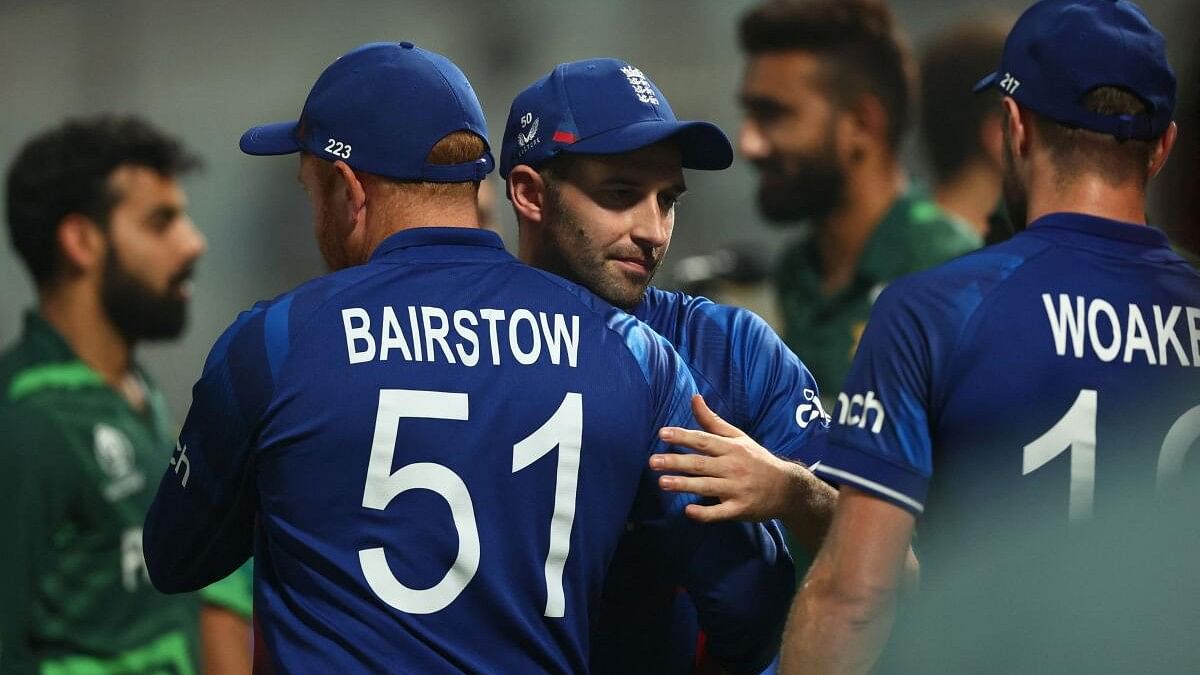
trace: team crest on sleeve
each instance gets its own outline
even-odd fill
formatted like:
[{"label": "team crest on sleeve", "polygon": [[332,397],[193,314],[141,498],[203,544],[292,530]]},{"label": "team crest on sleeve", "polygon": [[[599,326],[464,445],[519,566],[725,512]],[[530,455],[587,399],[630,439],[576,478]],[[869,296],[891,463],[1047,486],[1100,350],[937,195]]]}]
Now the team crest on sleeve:
[{"label": "team crest on sleeve", "polygon": [[649,81],[641,70],[632,66],[628,66],[621,67],[621,72],[625,75],[639,101],[652,104],[658,106],[659,102]]},{"label": "team crest on sleeve", "polygon": [[134,448],[131,441],[123,432],[107,424],[99,423],[94,428],[94,449],[97,465],[110,481],[102,490],[105,498],[111,502],[118,500],[142,489],[145,482],[143,474],[137,468]]}]

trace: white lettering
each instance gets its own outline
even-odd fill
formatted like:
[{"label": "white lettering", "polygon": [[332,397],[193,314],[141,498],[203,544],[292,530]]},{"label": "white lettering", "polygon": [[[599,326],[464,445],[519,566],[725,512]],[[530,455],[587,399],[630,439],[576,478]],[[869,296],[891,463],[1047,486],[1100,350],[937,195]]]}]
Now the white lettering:
[{"label": "white lettering", "polygon": [[[360,363],[372,360],[375,356],[375,341],[369,331],[370,327],[370,317],[364,308],[349,308],[341,310],[350,364]],[[366,348],[360,351],[355,348],[355,343],[361,340],[366,343]],[[351,324],[356,318],[361,324],[356,327]]]},{"label": "white lettering", "polygon": [[1082,297],[1077,297],[1074,309],[1070,303],[1070,298],[1065,294],[1059,294],[1059,306],[1056,313],[1050,294],[1043,294],[1042,297],[1054,338],[1056,353],[1061,356],[1066,354],[1066,341],[1069,333],[1071,338],[1074,354],[1078,359],[1083,356],[1084,338],[1084,301]]},{"label": "white lettering", "polygon": [[383,311],[383,331],[379,346],[379,360],[386,361],[390,350],[398,348],[406,361],[413,361],[412,357],[395,313],[391,306],[384,306]]},{"label": "white lettering", "polygon": [[[1122,337],[1116,312],[1112,305],[1103,299],[1095,299],[1088,305],[1088,327],[1092,349],[1103,362],[1110,362],[1116,358],[1120,351]],[[1104,314],[1108,319],[1111,326],[1112,340],[1110,344],[1105,346],[1101,344],[1097,328],[1097,319],[1100,313]]]},{"label": "white lettering", "polygon": [[[516,309],[511,315],[509,321],[509,340],[512,353],[518,362],[524,365],[529,365],[535,363],[540,355],[541,349],[541,339],[536,321],[532,313],[525,309]],[[531,348],[525,352],[520,346],[518,333],[521,322],[527,323],[532,340]]]},{"label": "white lettering", "polygon": [[493,365],[500,366],[500,356],[498,334],[496,325],[497,321],[503,321],[505,317],[505,311],[497,309],[481,309],[479,313],[481,318],[488,323],[492,361]]},{"label": "white lettering", "polygon": [[560,362],[560,346],[565,343],[567,351],[567,359],[569,367],[575,368],[577,363],[579,337],[579,319],[577,315],[571,315],[571,326],[568,331],[564,315],[558,314],[553,314],[553,330],[551,330],[546,312],[539,312],[539,319],[547,350],[550,355],[551,363],[557,366]]},{"label": "white lettering", "polygon": [[[424,306],[421,308],[425,337],[426,353],[430,362],[435,360],[433,343],[438,343],[448,362],[452,365],[455,361],[446,338],[449,333],[449,320],[447,314],[442,308]],[[435,318],[439,323],[436,329],[432,323]]]},{"label": "white lettering", "polygon": [[1186,309],[1187,324],[1191,346],[1192,360],[1193,365],[1200,366],[1200,308],[1188,307]]},{"label": "white lettering", "polygon": [[1159,352],[1159,365],[1168,365],[1168,360],[1166,348],[1169,342],[1181,364],[1185,366],[1189,365],[1186,353],[1182,344],[1175,333],[1175,324],[1181,312],[1181,306],[1172,306],[1165,321],[1164,321],[1161,308],[1155,304],[1153,309]]},{"label": "white lettering", "polygon": [[1127,363],[1132,363],[1133,351],[1144,351],[1150,365],[1156,365],[1157,361],[1153,349],[1153,344],[1149,336],[1148,330],[1140,310],[1136,305],[1130,303],[1123,361]]},{"label": "white lettering", "polygon": [[466,327],[466,323],[477,326],[478,322],[473,313],[467,310],[456,310],[453,315],[454,324],[457,335],[471,344],[470,352],[465,351],[461,343],[455,345],[461,364],[471,367],[477,365],[479,358],[479,341],[476,332],[471,328]]}]

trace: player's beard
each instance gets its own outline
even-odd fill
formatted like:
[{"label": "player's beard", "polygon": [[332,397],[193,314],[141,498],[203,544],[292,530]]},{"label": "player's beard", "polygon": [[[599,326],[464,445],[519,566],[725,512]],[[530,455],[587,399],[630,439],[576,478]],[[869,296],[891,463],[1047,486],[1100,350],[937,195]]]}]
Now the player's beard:
[{"label": "player's beard", "polygon": [[[541,232],[541,244],[536,266],[579,284],[615,306],[628,310],[640,303],[649,284],[661,263],[666,247],[653,250],[602,250],[588,234],[589,228],[583,221],[570,212],[553,186],[548,186],[545,211],[546,215]],[[640,257],[647,261],[648,275],[643,279],[632,279],[609,264],[613,256]]]},{"label": "player's beard", "polygon": [[192,276],[192,266],[188,265],[172,277],[165,292],[159,293],[144,283],[124,266],[116,247],[110,245],[104,268],[100,292],[102,306],[108,318],[120,334],[131,344],[143,340],[164,340],[178,337],[185,327],[187,318],[187,301],[180,293],[180,287]]},{"label": "player's beard", "polygon": [[1003,170],[1002,185],[1003,197],[1007,211],[1008,219],[1014,232],[1019,232],[1025,229],[1028,223],[1028,194],[1017,173],[1015,159],[1011,149],[1011,141],[1007,122],[1004,126],[1003,139]]},{"label": "player's beard", "polygon": [[828,142],[814,151],[801,154],[782,155],[776,154],[755,162],[760,174],[760,182],[757,196],[760,212],[770,223],[784,225],[804,221],[820,223],[842,202],[845,188],[845,174],[838,161],[832,127],[825,136]]}]

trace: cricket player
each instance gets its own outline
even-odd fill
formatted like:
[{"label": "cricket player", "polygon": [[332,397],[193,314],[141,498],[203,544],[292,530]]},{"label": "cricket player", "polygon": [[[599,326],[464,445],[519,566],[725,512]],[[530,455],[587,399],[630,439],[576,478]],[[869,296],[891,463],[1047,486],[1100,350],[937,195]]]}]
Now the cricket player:
[{"label": "cricket player", "polygon": [[447,58],[403,42],[366,44],[336,60],[316,81],[298,120],[252,128],[242,137],[241,148],[252,155],[301,153],[299,179],[312,200],[318,244],[332,272],[242,314],[215,345],[195,390],[192,408],[146,524],[146,559],[152,581],[164,592],[188,591],[225,575],[255,554],[255,617],[274,667],[281,672],[580,672],[587,669],[589,621],[609,562],[629,515],[677,522],[671,533],[707,564],[690,566],[687,582],[705,588],[736,582],[768,560],[779,576],[793,571],[766,527],[707,527],[680,518],[684,500],[665,498],[645,470],[659,424],[690,421],[689,401],[696,388],[685,365],[664,341],[636,320],[561,278],[527,267],[505,253],[497,235],[477,228],[477,188],[493,167],[482,109],[464,74]]},{"label": "cricket player", "polygon": [[[1200,416],[1200,278],[1145,219],[1146,182],[1160,171],[1175,141],[1175,77],[1167,61],[1164,40],[1137,6],[1125,0],[1041,0],[1022,14],[1007,39],[999,68],[975,87],[1003,93],[1007,202],[1014,221],[1030,225],[1009,241],[895,283],[880,296],[835,411],[829,451],[817,472],[843,485],[831,531],[794,605],[784,646],[783,670],[793,673],[857,673],[869,670],[889,632],[900,561],[919,517],[924,592],[933,591],[976,542],[1009,535],[1019,546],[1021,529],[1104,520],[1127,491],[1139,491],[1147,502],[1196,466]],[[986,606],[961,607],[964,615],[988,612]]]},{"label": "cricket player", "polygon": [[197,674],[197,597],[163,597],[148,581],[142,555],[142,522],[153,498],[154,482],[169,463],[176,429],[161,391],[133,356],[138,343],[178,338],[186,323],[192,270],[207,244],[188,216],[186,196],[177,180],[199,163],[176,139],[137,117],[103,115],[69,120],[30,139],[9,165],[7,180],[7,219],[12,243],[37,287],[37,307],[25,314],[22,336],[0,355],[0,494],[5,502],[0,526],[0,674],[165,672]]},{"label": "cricket player", "polygon": [[[725,135],[711,123],[677,121],[666,97],[641,69],[618,59],[598,58],[561,64],[515,97],[506,126],[500,168],[520,226],[520,257],[526,262],[582,284],[613,304],[630,312],[670,341],[686,362],[708,404],[776,451],[771,478],[787,483],[796,497],[798,533],[814,552],[828,523],[836,493],[797,462],[816,462],[814,438],[828,428],[817,385],[802,363],[760,318],[746,310],[648,286],[670,243],[678,203],[686,189],[683,169],[719,170],[730,166],[733,151]],[[774,610],[791,589],[777,588],[771,597],[754,597],[729,587],[720,596],[698,597],[678,594],[689,552],[675,547],[661,523],[631,526],[610,570],[592,658],[594,672],[688,673],[704,651],[697,647],[698,627],[703,627],[708,653],[730,671],[758,673],[773,658],[782,624]]]}]

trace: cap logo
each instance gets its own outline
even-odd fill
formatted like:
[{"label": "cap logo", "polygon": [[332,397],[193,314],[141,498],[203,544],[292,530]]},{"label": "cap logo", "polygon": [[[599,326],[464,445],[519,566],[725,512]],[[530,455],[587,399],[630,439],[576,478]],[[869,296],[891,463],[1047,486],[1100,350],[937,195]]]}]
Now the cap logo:
[{"label": "cap logo", "polygon": [[540,123],[540,118],[534,117],[532,113],[527,112],[520,119],[520,123],[522,131],[517,132],[516,139],[518,146],[518,156],[522,156],[533,147],[540,143],[540,139],[537,134],[538,134]]},{"label": "cap logo", "polygon": [[1020,82],[1010,73],[1006,72],[999,84],[1000,88],[1007,92],[1010,96],[1014,93],[1020,85]]},{"label": "cap logo", "polygon": [[628,65],[619,69],[626,77],[634,91],[639,101],[655,105],[659,105],[659,101],[656,97],[653,90],[648,80],[640,69]]}]

